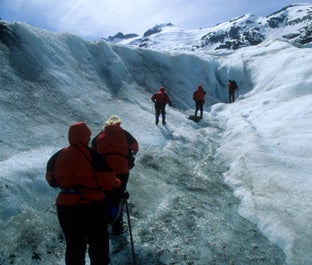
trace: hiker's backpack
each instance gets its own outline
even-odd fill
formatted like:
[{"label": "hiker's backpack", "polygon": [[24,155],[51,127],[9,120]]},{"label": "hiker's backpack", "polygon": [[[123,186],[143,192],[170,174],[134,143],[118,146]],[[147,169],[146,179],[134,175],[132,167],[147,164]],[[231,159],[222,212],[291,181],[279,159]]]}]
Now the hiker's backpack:
[{"label": "hiker's backpack", "polygon": [[58,186],[55,179],[54,172],[55,165],[57,157],[62,150],[60,150],[57,152],[48,160],[46,168],[46,179],[50,186],[55,188],[59,187]]},{"label": "hiker's backpack", "polygon": [[156,103],[160,103],[164,104],[168,102],[168,97],[166,93],[162,92],[156,92],[158,93],[154,94],[154,98],[156,102]]},{"label": "hiker's backpack", "polygon": [[238,89],[238,88],[237,84],[235,80],[232,80],[232,84],[234,91]]}]

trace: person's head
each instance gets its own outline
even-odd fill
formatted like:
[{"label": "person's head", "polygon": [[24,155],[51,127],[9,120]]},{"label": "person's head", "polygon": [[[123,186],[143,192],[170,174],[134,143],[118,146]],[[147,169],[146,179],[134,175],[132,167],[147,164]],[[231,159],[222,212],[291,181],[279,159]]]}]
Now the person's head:
[{"label": "person's head", "polygon": [[161,86],[163,87],[160,87],[160,91],[163,92],[165,92],[165,87]]},{"label": "person's head", "polygon": [[202,85],[198,85],[198,90],[202,90],[203,89]]},{"label": "person's head", "polygon": [[68,133],[68,138],[70,145],[81,144],[88,145],[89,139],[90,141],[91,131],[87,125],[83,122],[76,122],[70,126]]},{"label": "person's head", "polygon": [[115,115],[111,115],[109,119],[105,122],[104,127],[112,125],[120,125],[122,121],[121,120],[119,116]]}]

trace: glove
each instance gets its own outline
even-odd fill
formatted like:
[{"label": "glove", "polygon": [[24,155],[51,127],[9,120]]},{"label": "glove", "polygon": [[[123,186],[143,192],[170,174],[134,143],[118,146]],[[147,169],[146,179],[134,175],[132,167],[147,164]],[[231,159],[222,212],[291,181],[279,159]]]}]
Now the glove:
[{"label": "glove", "polygon": [[124,190],[123,197],[125,200],[129,199],[129,194],[126,190],[125,192]]},{"label": "glove", "polygon": [[121,186],[122,182],[119,178],[116,178],[113,184],[113,188],[117,188]]}]

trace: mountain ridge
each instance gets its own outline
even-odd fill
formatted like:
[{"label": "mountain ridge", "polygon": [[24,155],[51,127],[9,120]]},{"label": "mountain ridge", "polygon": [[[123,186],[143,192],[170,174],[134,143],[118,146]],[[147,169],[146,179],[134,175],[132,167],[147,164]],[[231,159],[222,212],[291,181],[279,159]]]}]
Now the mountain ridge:
[{"label": "mountain ridge", "polygon": [[[141,36],[137,36],[133,38],[115,38],[116,35],[105,40],[134,47],[156,49],[160,50],[169,49],[188,51],[202,50],[205,51],[214,51],[222,49],[235,50],[245,47],[257,45],[268,39],[279,38],[288,41],[294,45],[299,46],[312,45],[312,4],[306,3],[289,5],[264,17],[259,17],[252,14],[246,14],[215,25],[212,27],[202,28],[195,30],[185,30],[170,23],[166,23],[154,26],[153,28],[149,29]],[[162,45],[163,42],[170,43],[176,43],[177,45]],[[182,39],[184,44],[179,46]]]}]

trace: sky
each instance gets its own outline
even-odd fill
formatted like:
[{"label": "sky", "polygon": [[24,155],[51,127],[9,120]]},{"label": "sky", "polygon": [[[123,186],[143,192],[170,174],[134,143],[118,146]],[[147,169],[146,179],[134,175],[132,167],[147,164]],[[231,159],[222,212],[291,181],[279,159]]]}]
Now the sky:
[{"label": "sky", "polygon": [[[93,39],[106,38],[120,32],[125,34],[134,33],[141,35],[147,30],[155,25],[169,22],[188,30],[214,26],[216,24],[249,13],[259,16],[266,16],[290,4],[299,3],[294,0],[276,0],[272,1],[254,0],[195,0],[191,1],[187,0],[139,0],[135,1],[129,0],[59,0],[0,0],[0,18],[10,22],[17,21],[25,22],[31,25],[58,32],[68,32],[89,39]],[[311,3],[311,0],[304,0],[300,2]]]}]

